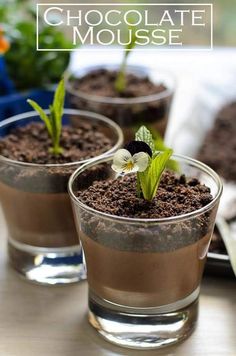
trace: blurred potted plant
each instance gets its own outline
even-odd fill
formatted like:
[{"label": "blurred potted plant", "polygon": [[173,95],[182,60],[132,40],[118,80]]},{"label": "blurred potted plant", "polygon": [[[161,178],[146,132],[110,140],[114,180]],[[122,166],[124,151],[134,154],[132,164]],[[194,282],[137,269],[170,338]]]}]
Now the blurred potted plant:
[{"label": "blurred potted plant", "polygon": [[[28,0],[21,1],[17,0],[13,0],[8,5],[0,4],[0,22],[11,48],[5,54],[5,66],[9,77],[13,83],[15,90],[11,89],[12,96],[9,96],[9,91],[5,91],[1,86],[0,109],[1,118],[8,117],[29,110],[26,100],[29,96],[45,108],[49,105],[53,97],[53,92],[50,87],[58,81],[67,66],[69,62],[69,52],[63,52],[59,53],[57,52],[36,52],[35,42],[36,34],[36,15]],[[40,26],[40,16],[39,19],[39,31],[40,41],[44,47],[63,48],[69,44],[63,33],[52,27],[46,27]]]}]

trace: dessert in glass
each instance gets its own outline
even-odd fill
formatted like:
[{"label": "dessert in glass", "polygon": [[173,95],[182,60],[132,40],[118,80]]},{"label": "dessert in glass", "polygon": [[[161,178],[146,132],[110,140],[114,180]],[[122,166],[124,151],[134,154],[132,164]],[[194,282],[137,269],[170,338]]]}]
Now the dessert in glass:
[{"label": "dessert in glass", "polygon": [[66,87],[71,108],[87,110],[99,113],[104,115],[115,121],[122,129],[124,134],[125,142],[130,141],[133,137],[138,126],[145,125],[154,132],[158,132],[163,138],[165,133],[168,122],[169,115],[175,88],[175,80],[172,74],[164,70],[160,69],[159,70],[142,66],[128,65],[126,71],[126,79],[127,83],[125,91],[120,93],[115,90],[115,81],[119,69],[119,65],[106,65],[89,66],[80,68],[72,72],[67,74],[67,78]]},{"label": "dessert in glass", "polygon": [[[150,200],[145,200],[141,194],[137,195],[137,185],[135,173],[124,175],[114,171],[115,155],[96,160],[81,167],[74,172],[69,181],[69,191],[72,202],[77,228],[85,256],[89,289],[89,322],[106,340],[124,347],[143,349],[157,348],[175,343],[187,337],[193,330],[197,321],[199,290],[206,257],[215,222],[215,218],[222,190],[222,184],[217,174],[207,166],[196,160],[182,156],[174,155],[173,158],[178,166],[178,173],[168,169],[163,172],[156,192]],[[130,169],[131,161],[126,160],[126,166]],[[144,166],[141,161],[140,170]]]},{"label": "dessert in glass", "polygon": [[98,114],[64,108],[61,142],[64,149],[63,154],[57,157],[53,157],[48,150],[50,144],[46,130],[37,113],[29,112],[18,115],[5,120],[0,123],[0,199],[8,229],[8,249],[10,262],[14,269],[27,279],[35,282],[47,284],[64,284],[78,281],[86,277],[82,258],[81,247],[77,237],[70,200],[67,191],[67,185],[69,177],[75,169],[97,156],[103,156],[117,150],[123,142],[122,130],[112,121]]}]

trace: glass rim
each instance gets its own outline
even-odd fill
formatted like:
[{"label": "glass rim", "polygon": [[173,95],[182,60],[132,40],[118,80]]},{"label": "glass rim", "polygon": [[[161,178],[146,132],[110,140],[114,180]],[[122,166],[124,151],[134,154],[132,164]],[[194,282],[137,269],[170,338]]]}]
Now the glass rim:
[{"label": "glass rim", "polygon": [[[60,163],[53,164],[53,163],[42,164],[36,163],[32,163],[14,160],[6,157],[0,154],[0,161],[11,164],[28,167],[60,167],[69,167],[78,166],[78,164],[82,165],[90,162],[93,160],[109,155],[116,151],[122,144],[124,139],[122,130],[115,122],[108,118],[100,114],[88,111],[82,110],[73,109],[65,108],[64,110],[64,114],[69,115],[78,115],[86,117],[86,119],[94,119],[102,122],[107,124],[116,132],[118,137],[116,143],[107,151],[95,157],[93,157],[79,161],[64,163],[60,164]],[[0,121],[0,129],[1,129],[8,125],[18,121],[31,118],[35,116],[39,117],[38,113],[34,111],[30,111],[24,113],[18,114],[4,120]],[[49,114],[50,110],[44,110],[46,114]]]},{"label": "glass rim", "polygon": [[118,222],[125,222],[129,224],[143,223],[156,225],[155,224],[175,223],[179,221],[183,221],[196,216],[200,215],[214,207],[218,201],[222,193],[223,189],[223,185],[221,180],[218,174],[211,168],[207,165],[193,158],[178,154],[174,154],[172,157],[184,162],[188,164],[192,164],[196,168],[197,168],[206,173],[214,180],[217,186],[217,191],[216,195],[210,203],[199,209],[193,211],[189,213],[181,214],[181,215],[155,219],[123,217],[102,212],[88,206],[79,200],[76,196],[73,191],[72,186],[76,178],[82,173],[86,170],[98,164],[102,163],[106,163],[112,160],[114,154],[109,154],[111,155],[105,157],[99,158],[88,163],[76,169],[72,174],[69,179],[68,184],[68,190],[70,197],[75,204],[81,208],[91,213],[96,214],[105,218],[109,220],[114,220]]},{"label": "glass rim", "polygon": [[[93,95],[88,93],[84,93],[79,90],[74,90],[71,85],[69,85],[71,77],[75,75],[76,71],[74,69],[73,71],[67,70],[64,74],[66,91],[70,94],[81,98],[85,100],[92,101],[97,103],[110,104],[114,104],[126,105],[147,103],[165,98],[173,94],[176,86],[176,79],[174,75],[171,71],[165,69],[159,68],[150,67],[143,65],[127,65],[127,68],[140,69],[146,69],[149,71],[153,71],[162,73],[169,76],[173,82],[173,88],[167,88],[163,91],[159,93],[143,96],[135,98],[126,98],[103,96]],[[112,64],[106,64],[90,65],[86,65],[82,67],[84,69],[89,68],[93,69],[98,68],[115,68],[119,65],[116,63]],[[79,68],[76,70],[79,71]]]}]

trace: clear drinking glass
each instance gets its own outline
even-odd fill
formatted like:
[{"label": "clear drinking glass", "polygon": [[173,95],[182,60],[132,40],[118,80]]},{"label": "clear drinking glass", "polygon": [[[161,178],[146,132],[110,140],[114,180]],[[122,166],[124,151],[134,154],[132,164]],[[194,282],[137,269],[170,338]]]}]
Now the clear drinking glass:
[{"label": "clear drinking glass", "polygon": [[[76,232],[69,196],[67,192],[67,185],[69,177],[74,170],[91,159],[82,160],[84,161],[62,164],[33,164],[16,161],[0,156],[0,199],[8,229],[8,252],[11,265],[23,276],[29,280],[47,284],[63,284],[77,281],[85,277],[81,249]],[[99,130],[107,135],[112,140],[112,147],[108,152],[101,152],[100,157],[115,151],[122,145],[123,137],[121,129],[112,121],[100,115],[83,111],[65,109],[62,122],[76,127],[78,121],[91,122]],[[33,121],[40,121],[37,113],[29,112],[12,117],[0,122],[0,137],[7,135],[14,127],[23,126]]]},{"label": "clear drinking glass", "polygon": [[187,337],[195,327],[198,311],[198,300],[202,275],[212,233],[215,222],[215,218],[222,189],[222,184],[217,174],[210,168],[198,161],[182,156],[173,156],[178,162],[182,173],[189,177],[196,177],[204,184],[210,187],[213,198],[212,202],[200,209],[184,215],[161,219],[143,219],[119,217],[94,210],[80,201],[76,192],[86,188],[82,182],[86,181],[88,187],[96,180],[116,179],[117,175],[111,168],[112,157],[103,158],[82,166],[74,172],[69,181],[69,191],[73,206],[77,227],[85,256],[89,289],[89,322],[105,339],[113,343],[130,348],[145,349],[157,348],[177,342]]},{"label": "clear drinking glass", "polygon": [[80,68],[72,73],[67,73],[66,88],[69,95],[69,100],[71,107],[79,109],[84,109],[102,114],[114,120],[122,129],[124,134],[125,142],[128,142],[134,138],[134,134],[141,125],[146,125],[151,129],[158,132],[164,137],[168,121],[170,107],[172,102],[175,86],[175,81],[172,74],[161,69],[160,70],[139,66],[127,65],[127,72],[132,73],[139,77],[148,77],[154,84],[164,84],[166,89],[160,93],[151,95],[133,98],[109,97],[97,96],[90,93],[85,93],[74,87],[74,79],[81,78],[90,72],[99,69],[105,69],[115,71],[119,69],[119,65],[97,65]]}]

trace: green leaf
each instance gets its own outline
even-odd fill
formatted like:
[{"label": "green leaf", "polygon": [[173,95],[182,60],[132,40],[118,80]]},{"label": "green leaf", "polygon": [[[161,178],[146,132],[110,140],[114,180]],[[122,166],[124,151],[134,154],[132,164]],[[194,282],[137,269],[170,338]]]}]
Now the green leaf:
[{"label": "green leaf", "polygon": [[49,151],[56,155],[60,154],[63,150],[60,146],[60,140],[62,128],[62,120],[64,108],[65,94],[65,89],[64,78],[59,83],[55,92],[53,102],[49,107],[50,113],[49,118],[44,111],[37,103],[32,100],[28,99],[28,103],[38,112],[41,118],[44,122],[50,136],[52,140],[52,147]]},{"label": "green leaf", "polygon": [[61,120],[63,113],[65,97],[65,86],[64,77],[59,83],[55,92],[54,96],[53,105],[53,109],[56,116],[57,124],[59,124],[59,126],[58,126],[59,128],[61,124]]},{"label": "green leaf", "polygon": [[54,110],[52,105],[49,105],[50,115],[49,117],[52,129],[52,136],[53,146],[54,148],[57,144],[57,130],[55,117]]},{"label": "green leaf", "polygon": [[27,101],[32,107],[35,111],[37,111],[41,119],[43,120],[50,135],[52,138],[53,133],[52,132],[52,128],[51,123],[49,118],[41,107],[34,101],[30,99],[27,100]]},{"label": "green leaf", "polygon": [[152,200],[155,195],[160,182],[161,177],[166,167],[166,165],[168,161],[173,153],[173,150],[171,149],[166,149],[165,151],[161,153],[157,156],[155,158],[151,163],[150,168],[150,173],[151,187],[151,198]]},{"label": "green leaf", "polygon": [[65,86],[64,79],[62,79],[59,83],[55,92],[52,106],[50,108],[51,114],[51,118],[54,124],[55,130],[55,138],[57,143],[59,144],[60,134],[61,136],[62,123],[62,119],[64,106],[65,96]]},{"label": "green leaf", "polygon": [[135,136],[135,140],[138,141],[142,141],[149,145],[150,149],[151,148],[153,154],[155,151],[155,143],[152,136],[151,132],[144,126],[141,126],[137,132]]},{"label": "green leaf", "polygon": [[166,151],[160,153],[153,159],[152,159],[150,164],[148,168],[143,172],[139,172],[137,177],[140,183],[144,199],[151,201],[154,197],[155,196],[163,173],[167,163],[173,152],[173,150],[171,149],[166,149]]},{"label": "green leaf", "polygon": [[[126,69],[128,57],[130,54],[132,50],[136,45],[137,36],[136,35],[137,28],[138,27],[129,25],[127,30],[128,34],[131,30],[131,41],[128,41],[127,45],[125,47],[123,59],[119,70],[117,76],[115,83],[115,89],[120,93],[121,93],[125,90],[126,84],[126,78],[125,73],[126,75]],[[129,23],[131,23],[133,19],[129,19]]]},{"label": "green leaf", "polygon": [[122,93],[124,90],[126,85],[125,70],[124,70],[121,68],[117,76],[114,86],[115,86],[115,90],[119,93]]},{"label": "green leaf", "polygon": [[[126,58],[130,53],[130,52],[136,45],[137,36],[136,35],[137,28],[138,27],[129,25],[128,27],[128,31],[131,31],[131,41],[129,42],[128,43],[125,48],[126,50]],[[130,19],[129,22],[131,21]]]}]

